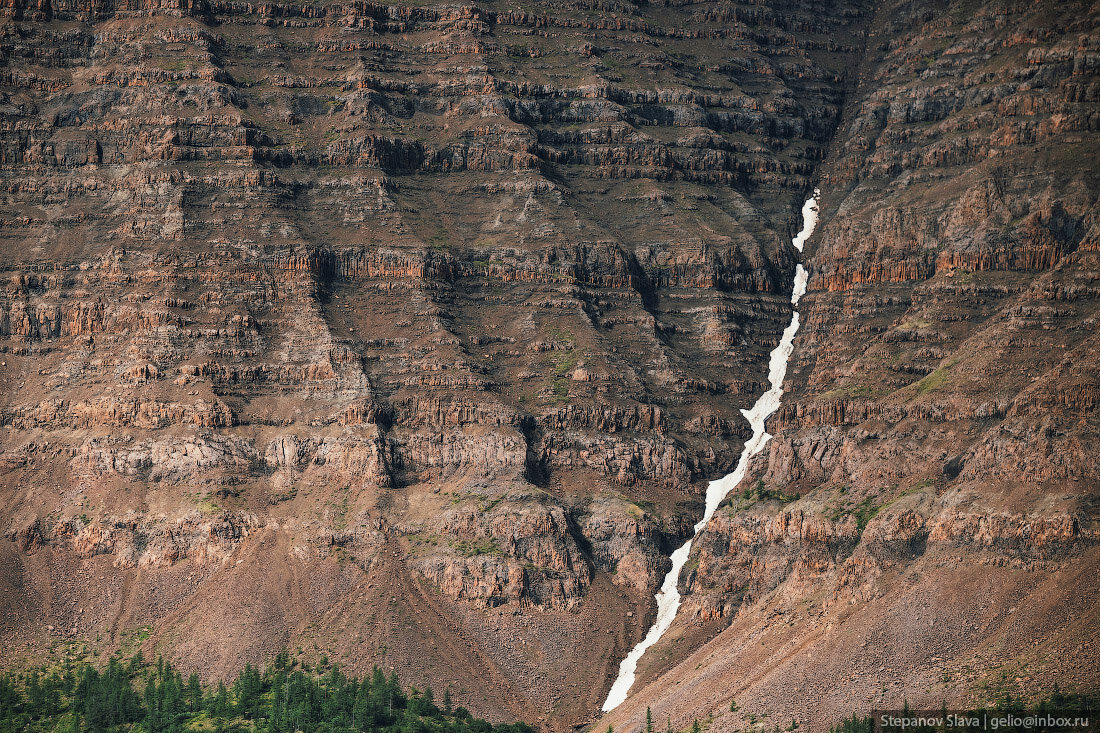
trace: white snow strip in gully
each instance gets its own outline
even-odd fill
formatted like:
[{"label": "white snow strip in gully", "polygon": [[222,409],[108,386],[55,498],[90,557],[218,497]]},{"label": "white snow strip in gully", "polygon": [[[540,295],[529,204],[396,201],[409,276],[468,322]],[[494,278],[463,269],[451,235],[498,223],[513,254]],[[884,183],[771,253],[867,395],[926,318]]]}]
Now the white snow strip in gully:
[{"label": "white snow strip in gully", "polygon": [[[693,541],[704,528],[727,494],[739,484],[746,474],[750,459],[760,453],[772,436],[765,431],[765,421],[778,409],[783,391],[782,385],[793,348],[793,339],[799,327],[799,313],[794,311],[790,323],[783,333],[779,345],[771,352],[769,370],[770,389],[761,396],[751,409],[741,411],[752,427],[752,436],[744,445],[743,451],[733,472],[710,483],[707,490],[704,515],[694,528],[694,536],[672,554],[672,566],[655,598],[657,605],[657,618],[643,640],[634,647],[621,663],[619,673],[602,708],[605,712],[613,709],[623,702],[634,682],[637,665],[645,651],[655,644],[671,625],[677,613],[681,598],[677,588],[680,573],[688,558]],[[817,223],[819,191],[815,189],[813,196],[806,201],[802,209],[803,227],[792,243],[801,252]],[[808,273],[800,262],[796,267],[791,303],[795,306],[807,289]]]}]

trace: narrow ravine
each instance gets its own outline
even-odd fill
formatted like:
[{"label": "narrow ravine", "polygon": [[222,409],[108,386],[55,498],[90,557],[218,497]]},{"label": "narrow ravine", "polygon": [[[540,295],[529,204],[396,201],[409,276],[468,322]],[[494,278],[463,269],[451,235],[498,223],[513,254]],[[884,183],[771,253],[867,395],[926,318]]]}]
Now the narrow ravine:
[{"label": "narrow ravine", "polygon": [[[611,688],[602,709],[606,712],[612,710],[625,700],[635,680],[637,665],[643,654],[661,638],[671,625],[679,608],[681,598],[677,587],[680,573],[688,558],[692,544],[706,525],[723,500],[744,478],[751,458],[760,453],[772,436],[765,431],[765,422],[779,407],[782,394],[782,385],[793,348],[793,339],[799,327],[799,313],[794,310],[790,323],[783,333],[779,345],[771,352],[769,368],[770,389],[761,396],[751,409],[741,411],[752,427],[752,436],[744,445],[743,451],[733,472],[709,483],[707,491],[704,515],[694,527],[694,536],[672,554],[672,566],[655,598],[657,605],[657,618],[643,640],[636,645],[621,663],[619,674]],[[817,224],[819,191],[815,189],[813,196],[806,201],[802,209],[803,227],[792,242],[800,253]],[[808,273],[800,262],[796,267],[791,303],[796,306],[806,289]]]}]

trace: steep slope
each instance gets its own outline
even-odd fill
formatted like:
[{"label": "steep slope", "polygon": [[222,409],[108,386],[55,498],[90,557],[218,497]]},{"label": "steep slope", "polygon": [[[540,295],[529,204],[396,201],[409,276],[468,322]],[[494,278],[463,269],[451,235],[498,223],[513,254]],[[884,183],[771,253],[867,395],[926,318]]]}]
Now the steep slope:
[{"label": "steep slope", "polygon": [[448,687],[478,715],[570,725],[595,713],[620,657],[639,637],[669,551],[701,516],[704,481],[729,471],[749,430],[740,413],[766,388],[767,356],[788,321],[796,214],[839,117],[847,71],[863,44],[861,3],[542,3],[481,5],[113,0],[92,3],[6,0],[0,45],[0,253],[0,453],[2,662],[16,665],[69,638],[105,651],[139,645],[211,676],[228,675],[287,646],[363,668],[379,661],[413,683]]},{"label": "steep slope", "polygon": [[606,723],[637,726],[650,706],[656,719],[683,725],[714,714],[711,730],[741,730],[753,716],[784,726],[793,718],[818,731],[845,714],[874,708],[986,701],[1000,694],[1035,695],[1053,687],[1095,689],[1100,672],[1098,587],[1100,480],[1094,453],[1100,437],[1097,324],[1100,271],[1100,141],[1100,14],[1088,3],[889,2],[876,12],[859,78],[830,153],[821,168],[822,218],[807,248],[810,280],[783,405],[769,426],[775,437],[736,496],[709,523],[680,582],[685,602],[674,628],[642,661],[641,683]]},{"label": "steep slope", "polygon": [[[601,709],[608,712],[623,703],[635,682],[638,663],[647,650],[657,644],[675,621],[681,604],[679,581],[696,539],[705,531],[716,512],[745,478],[752,460],[762,452],[772,437],[766,430],[766,422],[777,410],[781,403],[786,372],[793,350],[794,339],[800,326],[800,314],[794,311],[790,322],[769,359],[769,388],[749,410],[742,410],[752,429],[752,436],[746,442],[733,472],[708,483],[703,516],[694,524],[692,536],[671,554],[671,567],[666,574],[655,597],[657,609],[656,617],[642,641],[633,648],[620,664],[620,670]],[[803,226],[791,242],[798,251],[802,251],[816,224],[818,209],[817,200],[819,192],[815,191],[802,207]],[[795,307],[806,291],[809,273],[800,262],[796,267],[791,301]]]}]

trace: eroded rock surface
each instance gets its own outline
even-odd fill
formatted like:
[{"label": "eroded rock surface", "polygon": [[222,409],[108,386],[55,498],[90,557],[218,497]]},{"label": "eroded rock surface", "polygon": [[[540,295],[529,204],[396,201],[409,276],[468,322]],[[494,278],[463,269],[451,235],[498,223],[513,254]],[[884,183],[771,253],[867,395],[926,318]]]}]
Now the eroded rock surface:
[{"label": "eroded rock surface", "polygon": [[684,608],[668,639],[644,657],[637,691],[610,722],[639,725],[647,705],[682,728],[714,711],[714,730],[741,730],[749,713],[820,727],[862,705],[974,700],[988,681],[974,670],[1010,671],[1014,694],[1096,678],[1097,353],[1098,17],[1087,3],[538,2],[521,6],[316,2],[42,2],[0,1],[0,492],[0,647],[5,665],[19,663],[60,636],[167,654],[187,669],[222,677],[289,646],[325,651],[353,669],[379,662],[415,683],[452,688],[475,714],[566,728],[594,716],[620,658],[643,634],[669,551],[691,532],[706,481],[731,469],[748,428],[740,413],[766,388],[766,359],[788,321],[799,206],[815,184],[823,190],[821,225],[805,249],[811,283],[773,441],[698,541],[682,581]]},{"label": "eroded rock surface", "polygon": [[59,633],[120,648],[147,634],[146,647],[209,675],[227,675],[288,645],[327,650],[350,666],[393,665],[412,681],[465,690],[463,701],[479,715],[570,725],[596,711],[601,686],[644,626],[648,598],[700,511],[703,481],[730,470],[747,427],[739,412],[764,388],[767,355],[787,322],[798,210],[841,114],[847,67],[860,52],[867,13],[859,1],[818,8],[795,3],[411,5],[329,2],[9,2],[3,3],[0,103],[0,437],[5,663],[33,654]]},{"label": "eroded rock surface", "polygon": [[830,153],[820,167],[821,219],[806,248],[810,290],[798,305],[802,318],[782,405],[767,427],[776,436],[697,542],[680,585],[686,597],[676,628],[643,661],[646,681],[609,722],[637,725],[651,706],[655,718],[681,723],[712,711],[715,730],[742,730],[752,714],[824,728],[850,710],[984,703],[998,695],[1037,696],[1056,685],[1095,690],[1100,650],[1090,638],[1100,616],[1095,597],[1100,483],[1094,448],[1100,441],[1096,406],[1100,260],[1098,153],[1098,14],[1088,4],[964,3],[898,3],[880,6],[869,25],[866,52]]}]

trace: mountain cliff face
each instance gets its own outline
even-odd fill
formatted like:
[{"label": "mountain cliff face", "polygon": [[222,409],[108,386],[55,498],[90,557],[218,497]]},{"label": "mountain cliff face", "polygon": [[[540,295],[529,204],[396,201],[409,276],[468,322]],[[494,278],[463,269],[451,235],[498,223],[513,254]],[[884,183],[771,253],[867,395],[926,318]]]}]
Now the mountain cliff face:
[{"label": "mountain cliff face", "polygon": [[810,291],[799,306],[803,323],[788,373],[785,401],[768,428],[776,436],[700,539],[680,584],[687,597],[674,632],[648,655],[648,681],[611,719],[615,724],[643,719],[646,706],[676,722],[714,713],[714,730],[741,730],[750,715],[817,723],[848,710],[985,701],[1003,692],[1025,696],[1054,686],[1095,688],[1100,658],[1093,634],[1097,623],[1098,504],[1097,331],[1100,260],[1098,154],[1100,64],[1097,10],[1084,4],[970,3],[887,3],[874,13],[858,78],[829,153],[820,168],[821,223],[806,249]]},{"label": "mountain cliff face", "polygon": [[3,285],[0,295],[4,644],[6,664],[32,657],[60,636],[107,650],[137,644],[210,676],[230,674],[285,647],[329,656],[353,667],[392,666],[413,683],[447,687],[477,713],[565,725],[590,716],[621,654],[643,631],[648,599],[667,566],[667,552],[700,515],[703,480],[730,470],[747,427],[739,414],[764,387],[767,355],[786,323],[798,208],[840,115],[847,67],[862,46],[862,8],[703,4],[543,3],[510,6],[179,2],[27,3],[4,3],[1,148]]},{"label": "mountain cliff face", "polygon": [[[1086,4],[964,3],[490,2],[479,5],[6,0],[0,42],[0,386],[0,633],[3,663],[15,666],[64,638],[105,650],[138,646],[215,677],[290,646],[356,667],[393,666],[409,681],[448,687],[479,716],[536,720],[555,730],[592,719],[622,655],[643,635],[668,555],[701,515],[704,483],[731,470],[749,428],[740,413],[766,388],[767,356],[787,322],[799,206],[815,184],[822,188],[822,222],[805,252],[812,279],[774,439],[738,495],[710,522],[681,581],[686,600],[673,634],[644,658],[635,695],[610,717],[617,727],[653,710],[680,725],[741,698],[746,710],[808,719],[807,692],[820,695],[822,722],[872,700],[971,695],[977,669],[1012,668],[1025,692],[1052,679],[1095,679],[1097,432],[1097,146],[1100,51],[1096,12]],[[837,688],[837,668],[860,677]],[[738,713],[714,723],[739,728]]]}]

